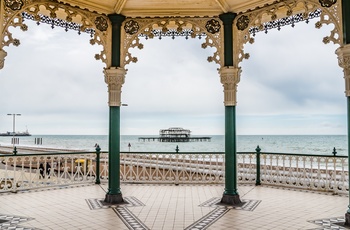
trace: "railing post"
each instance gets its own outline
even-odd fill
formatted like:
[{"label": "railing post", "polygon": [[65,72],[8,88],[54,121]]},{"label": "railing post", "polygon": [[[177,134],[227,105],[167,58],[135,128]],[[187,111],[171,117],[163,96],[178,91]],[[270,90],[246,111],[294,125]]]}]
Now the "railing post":
[{"label": "railing post", "polygon": [[96,152],[96,180],[95,184],[100,184],[100,153],[101,147],[100,149],[99,145],[96,145],[96,150],[95,148]]},{"label": "railing post", "polygon": [[[178,160],[179,155],[176,154],[176,170],[175,181],[175,185],[179,185],[179,175],[178,171],[179,165],[179,158]],[[175,153],[179,153],[179,148],[177,144],[175,151],[177,152]]]},{"label": "railing post", "polygon": [[336,156],[337,152],[335,146],[333,149],[332,155],[333,153],[334,157]]},{"label": "railing post", "polygon": [[260,174],[260,154],[261,148],[260,150],[259,144],[255,150],[256,150],[256,186],[261,185]]}]

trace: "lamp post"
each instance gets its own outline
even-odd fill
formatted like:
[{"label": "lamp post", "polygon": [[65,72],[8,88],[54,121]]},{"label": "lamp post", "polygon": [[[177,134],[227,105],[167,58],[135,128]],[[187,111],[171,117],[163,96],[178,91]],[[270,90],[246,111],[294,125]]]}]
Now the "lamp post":
[{"label": "lamp post", "polygon": [[6,115],[13,116],[13,132],[12,134],[13,138],[12,136],[13,147],[15,144],[15,139],[14,141],[15,131],[15,117],[17,116],[21,116],[21,114],[8,114]]}]

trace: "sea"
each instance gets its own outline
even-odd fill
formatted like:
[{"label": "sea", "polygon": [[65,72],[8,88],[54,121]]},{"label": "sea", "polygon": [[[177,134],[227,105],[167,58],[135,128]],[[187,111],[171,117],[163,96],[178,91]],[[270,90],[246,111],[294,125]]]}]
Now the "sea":
[{"label": "sea", "polygon": [[[335,148],[338,156],[347,156],[347,152],[348,144],[346,135],[237,135],[237,152],[255,152],[256,147],[259,146],[262,152],[277,153],[290,153],[299,154],[322,155],[331,155]],[[178,146],[179,152],[224,152],[225,148],[225,139],[224,135],[204,135],[212,138],[210,141],[194,142],[171,142],[145,141],[139,141],[139,135],[121,135],[120,144],[121,152],[175,152]],[[31,136],[19,137],[19,144],[16,146],[26,146],[42,148],[51,148],[90,151],[94,151],[97,143],[101,148],[103,152],[108,150],[108,135],[33,135]],[[11,137],[6,137],[0,136],[0,145],[5,146],[12,146],[11,141]],[[35,141],[37,138],[41,138],[41,143],[36,145]],[[152,135],[143,137],[157,137]]]}]

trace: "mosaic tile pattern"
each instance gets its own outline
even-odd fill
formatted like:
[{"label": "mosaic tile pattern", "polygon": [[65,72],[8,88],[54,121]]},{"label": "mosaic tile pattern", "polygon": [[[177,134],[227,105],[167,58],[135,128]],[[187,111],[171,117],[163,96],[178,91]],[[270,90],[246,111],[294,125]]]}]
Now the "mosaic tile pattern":
[{"label": "mosaic tile pattern", "polygon": [[113,209],[119,217],[130,230],[149,230],[149,228],[136,217],[127,207],[120,206],[113,208]]},{"label": "mosaic tile pattern", "polygon": [[322,226],[313,230],[323,230],[334,229],[339,230],[346,229],[350,229],[350,227],[346,226],[344,226],[345,220],[345,218],[343,217],[333,217],[335,218],[322,219],[307,221],[309,222],[318,225]]},{"label": "mosaic tile pattern", "polygon": [[[207,230],[232,230],[275,229],[279,230],[286,229],[298,229],[302,230],[313,229],[346,229],[341,222],[326,226],[326,222],[315,222],[315,220],[334,218],[323,218],[326,212],[328,217],[343,217],[348,203],[348,197],[336,196],[323,194],[300,192],[263,186],[242,186],[238,188],[242,200],[263,200],[253,211],[244,211],[234,209],[230,206],[217,205],[222,196],[223,186],[176,185],[132,185],[122,184],[123,193],[138,198],[128,200],[128,204],[122,205],[118,215],[113,208],[91,210],[86,203],[88,198],[104,198],[107,190],[107,184],[100,185],[79,186],[63,189],[48,189],[38,192],[27,192],[9,193],[5,195],[0,195],[0,212],[12,215],[35,218],[28,222],[22,222],[9,228],[0,222],[1,229],[27,229],[22,226],[47,230],[52,229],[72,230],[77,229],[85,229],[126,230],[139,228],[157,230],[163,229],[182,230],[201,224],[201,228]],[[135,205],[138,199],[143,202],[146,206],[132,207],[126,205]],[[247,206],[239,207],[251,210],[255,207],[253,203],[248,203]],[[95,202],[99,208],[104,204]],[[220,213],[215,213],[216,211],[225,213],[219,218]],[[131,215],[137,216],[138,220]]]},{"label": "mosaic tile pattern", "polygon": [[199,207],[215,207],[215,209],[210,212],[197,221],[186,228],[184,229],[187,230],[194,230],[196,229],[201,230],[206,229],[211,225],[221,218],[223,216],[229,211],[232,209],[238,210],[251,211],[252,211],[260,204],[261,200],[242,200],[242,204],[237,206],[228,205],[220,204],[221,198],[219,197],[215,197],[206,201],[199,205]]},{"label": "mosaic tile pattern", "polygon": [[145,206],[142,202],[135,197],[123,197],[123,198],[125,202],[121,204],[113,204],[105,203],[103,199],[98,198],[86,199],[86,201],[88,205],[91,210],[100,209],[115,208],[119,206],[133,207],[144,206]]},{"label": "mosaic tile pattern", "polygon": [[242,205],[236,206],[221,204],[220,205],[221,198],[219,197],[215,197],[206,201],[199,205],[201,207],[219,207],[231,209],[249,211],[253,211],[261,202],[261,200],[254,200],[242,199]]},{"label": "mosaic tile pattern", "polygon": [[206,229],[215,222],[219,219],[229,211],[229,209],[224,208],[220,208],[218,207],[210,212],[194,223],[186,228],[184,229],[187,230],[202,230]]},{"label": "mosaic tile pattern", "polygon": [[19,225],[20,223],[32,220],[34,219],[32,218],[18,216],[14,216],[2,214],[0,214],[0,229],[3,230],[20,230],[18,229],[25,230],[33,230],[37,228],[31,228],[20,226]]}]

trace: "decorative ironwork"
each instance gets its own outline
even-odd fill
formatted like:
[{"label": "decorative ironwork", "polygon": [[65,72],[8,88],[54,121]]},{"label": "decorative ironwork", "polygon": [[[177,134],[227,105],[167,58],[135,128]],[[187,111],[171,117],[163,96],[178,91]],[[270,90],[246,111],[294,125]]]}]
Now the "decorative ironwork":
[{"label": "decorative ironwork", "polygon": [[335,4],[337,1],[338,0],[319,0],[319,4],[320,3],[322,7],[327,7],[328,8]]},{"label": "decorative ironwork", "polygon": [[[334,25],[333,29],[330,29],[330,34],[322,40],[326,43],[332,42],[341,45],[343,37],[341,22],[341,5],[339,0],[329,8],[320,6],[319,0],[312,0],[308,1],[298,0],[287,0],[283,1],[275,1],[274,4],[250,11],[244,13],[237,18],[244,16],[249,18],[248,26],[244,30],[240,30],[235,26],[236,31],[234,34],[235,43],[234,44],[234,64],[237,68],[241,62],[249,56],[244,49],[244,45],[248,43],[255,43],[254,35],[258,32],[264,31],[266,33],[271,29],[275,28],[280,29],[284,26],[289,25],[293,26],[298,22],[304,21],[308,23],[310,19],[319,18],[316,28],[319,28],[323,25],[328,25],[332,24]],[[273,22],[265,22],[270,18]],[[276,20],[272,19],[276,16]]]},{"label": "decorative ironwork", "polygon": [[46,187],[94,182],[96,179],[95,169],[96,165],[95,159],[96,157],[95,153],[70,153],[72,154],[60,155],[61,154],[53,155],[14,156],[0,157],[1,162],[5,165],[5,170],[0,171],[0,192],[4,192],[39,188]]},{"label": "decorative ironwork", "polygon": [[[293,27],[296,25],[294,24],[303,21],[307,22],[308,24],[309,20],[315,18],[320,17],[322,10],[320,9],[316,9],[315,11],[311,12],[307,15],[303,13],[301,13],[287,17],[286,17],[276,20],[264,23],[263,25],[258,27],[257,26],[249,28],[249,34],[250,32],[253,36],[258,32],[263,31],[267,32],[272,29],[276,29],[276,27],[279,31],[283,26],[290,25]],[[316,26],[317,28],[317,23]]]},{"label": "decorative ironwork", "polygon": [[139,37],[145,37],[146,39],[156,37],[158,37],[161,41],[162,37],[170,37],[173,39],[175,39],[175,37],[185,37],[185,39],[186,39],[190,38],[188,37],[195,38],[197,35],[199,39],[206,36],[206,34],[205,33],[201,33],[196,35],[192,29],[184,29],[180,31],[179,31],[175,29],[164,30],[158,29],[160,30],[152,30],[151,33],[152,35],[145,34],[143,33],[139,34]]},{"label": "decorative ironwork", "polygon": [[[137,22],[138,28],[136,33],[136,23],[131,22],[131,20],[125,21],[123,26],[125,30],[125,35],[122,44],[121,58],[123,61],[120,66],[123,67],[133,62],[137,62],[137,58],[132,55],[131,52],[133,48],[138,48],[142,50],[143,46],[141,42],[141,38],[148,39],[168,37],[175,39],[175,37],[184,37],[185,39],[194,38],[204,39],[203,48],[210,47],[217,49],[212,56],[207,59],[218,64],[221,66],[224,59],[222,56],[222,34],[220,30],[213,34],[207,31],[206,25],[212,18],[176,18],[144,18],[142,19],[136,18],[132,20]],[[221,28],[221,23],[219,21],[220,26]]]},{"label": "decorative ironwork", "polygon": [[244,15],[242,15],[242,16],[238,18],[236,25],[238,29],[242,31],[246,29],[248,26],[250,21],[249,20],[248,16]]},{"label": "decorative ironwork", "polygon": [[[348,166],[348,157],[292,154],[272,153],[237,153],[237,178],[240,183],[256,184],[257,176],[257,161],[261,171],[260,176],[261,184],[329,192],[338,193],[347,193],[349,186],[347,164]],[[0,172],[0,192],[5,192],[82,183],[94,183],[98,174],[102,181],[106,182],[108,178],[108,153],[100,153],[100,173],[96,172],[96,153],[67,152],[47,155],[43,154],[27,156],[15,155],[0,155],[0,161],[5,165]],[[120,158],[120,174],[122,182],[141,183],[179,183],[202,184],[223,184],[225,179],[225,154],[221,152],[205,153],[198,152],[177,154],[173,153],[154,153],[150,152],[134,153],[122,152]],[[41,166],[44,170],[40,171]]]},{"label": "decorative ironwork", "polygon": [[132,35],[138,32],[139,28],[139,24],[135,21],[134,20],[130,20],[126,22],[124,28],[126,33],[130,34],[131,35]]},{"label": "decorative ironwork", "polygon": [[52,28],[56,27],[54,26],[58,26],[66,29],[65,30],[65,31],[72,30],[78,31],[78,35],[79,34],[82,32],[89,33],[92,38],[95,33],[95,30],[92,28],[86,28],[86,29],[82,31],[81,29],[82,25],[64,20],[56,18],[52,18],[44,15],[33,15],[26,12],[23,12],[22,15],[23,18],[35,21],[37,21],[37,24],[43,23],[51,25]]},{"label": "decorative ironwork", "polygon": [[16,10],[21,10],[21,9],[23,5],[23,1],[21,0],[5,0],[5,5],[10,8],[10,9],[15,11]]},{"label": "decorative ironwork", "polygon": [[220,31],[221,26],[219,22],[220,21],[214,20],[216,19],[213,19],[209,20],[206,24],[206,26],[205,26],[208,32],[214,34]]},{"label": "decorative ironwork", "polygon": [[20,44],[20,40],[18,39],[13,39],[13,45],[15,46],[19,46]]},{"label": "decorative ironwork", "polygon": [[103,32],[104,31],[106,31],[108,27],[108,23],[106,19],[104,17],[100,16],[96,18],[94,23],[95,23],[97,29]]}]

